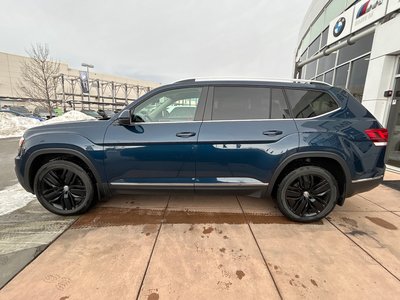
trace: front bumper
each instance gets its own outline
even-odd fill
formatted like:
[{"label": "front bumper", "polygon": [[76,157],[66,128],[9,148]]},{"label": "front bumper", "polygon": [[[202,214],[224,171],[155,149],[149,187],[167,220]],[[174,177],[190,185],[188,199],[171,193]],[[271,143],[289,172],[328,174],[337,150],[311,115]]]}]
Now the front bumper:
[{"label": "front bumper", "polygon": [[29,179],[24,176],[24,170],[21,161],[21,159],[18,155],[15,159],[15,172],[18,180],[22,187],[27,191],[31,193],[33,193],[33,191],[29,184]]}]

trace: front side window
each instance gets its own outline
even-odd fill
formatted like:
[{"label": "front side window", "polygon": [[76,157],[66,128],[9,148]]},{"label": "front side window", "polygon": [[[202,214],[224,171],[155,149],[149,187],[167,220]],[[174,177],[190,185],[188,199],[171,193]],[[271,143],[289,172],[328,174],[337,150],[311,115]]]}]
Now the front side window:
[{"label": "front side window", "polygon": [[293,116],[295,118],[308,118],[318,116],[329,112],[334,110],[338,108],[338,104],[334,101],[332,97],[326,93],[317,91],[312,91],[291,89],[287,89],[286,92],[289,102],[292,108]]},{"label": "front side window", "polygon": [[192,121],[194,120],[202,89],[203,88],[183,88],[181,89],[171,90],[160,93],[146,100],[135,108],[133,114],[133,121],[138,122],[169,122]]},{"label": "front side window", "polygon": [[283,93],[281,89],[274,89],[259,87],[215,87],[212,111],[212,120],[242,120],[265,119],[276,119],[289,118],[289,111],[286,105]]}]

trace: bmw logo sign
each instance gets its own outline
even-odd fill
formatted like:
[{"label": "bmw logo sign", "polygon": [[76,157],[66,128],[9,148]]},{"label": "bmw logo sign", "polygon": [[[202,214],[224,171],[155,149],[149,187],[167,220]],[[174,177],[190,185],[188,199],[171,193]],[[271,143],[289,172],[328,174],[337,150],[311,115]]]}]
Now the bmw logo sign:
[{"label": "bmw logo sign", "polygon": [[346,19],[344,17],[340,17],[342,18],[339,18],[335,25],[333,29],[333,33],[334,37],[338,37],[343,31],[345,27],[346,23]]}]

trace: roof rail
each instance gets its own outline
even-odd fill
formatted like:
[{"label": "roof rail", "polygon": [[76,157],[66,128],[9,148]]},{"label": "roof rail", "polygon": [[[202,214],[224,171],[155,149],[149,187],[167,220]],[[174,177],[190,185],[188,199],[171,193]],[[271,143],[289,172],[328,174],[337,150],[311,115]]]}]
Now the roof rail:
[{"label": "roof rail", "polygon": [[186,81],[193,80],[196,82],[209,81],[257,81],[278,82],[297,83],[314,84],[320,84],[329,86],[333,86],[330,84],[325,82],[314,80],[310,80],[291,78],[251,78],[229,77],[219,77],[209,78],[203,77],[205,78],[200,78],[190,79],[179,81],[177,82],[182,82]]}]

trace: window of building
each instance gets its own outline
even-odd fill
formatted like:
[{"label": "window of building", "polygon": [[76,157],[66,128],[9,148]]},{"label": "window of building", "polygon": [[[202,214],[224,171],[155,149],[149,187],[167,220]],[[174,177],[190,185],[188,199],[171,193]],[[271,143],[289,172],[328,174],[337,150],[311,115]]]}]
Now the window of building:
[{"label": "window of building", "polygon": [[345,88],[346,86],[347,78],[349,69],[349,65],[348,63],[336,69],[335,79],[334,81],[334,85],[340,87]]},{"label": "window of building", "polygon": [[308,31],[306,35],[304,37],[301,44],[300,51],[300,52],[305,51],[308,47],[310,43],[310,31]]},{"label": "window of building", "polygon": [[333,71],[334,70],[330,71],[326,73],[325,72],[324,80],[326,83],[331,84],[333,83]]},{"label": "window of building", "polygon": [[362,99],[364,89],[366,78],[369,62],[370,56],[368,55],[352,62],[349,80],[348,87],[348,89],[353,95],[357,100],[361,101]]},{"label": "window of building", "polygon": [[315,80],[318,81],[323,81],[323,75],[319,75],[321,76],[317,76]]},{"label": "window of building", "polygon": [[[304,79],[305,79],[306,69],[307,65],[304,65],[301,69],[301,77],[299,78]],[[307,50],[301,55],[300,60],[300,62],[302,62],[306,60],[307,58]]]},{"label": "window of building", "polygon": [[274,119],[289,118],[289,111],[286,104],[282,90],[258,87],[214,87],[214,95],[212,115],[212,120],[235,120],[258,119]]},{"label": "window of building", "polygon": [[321,36],[320,34],[311,44],[308,50],[308,58],[312,57],[316,52],[318,52],[320,44]]},{"label": "window of building", "polygon": [[321,37],[321,44],[320,48],[322,49],[323,48],[327,45],[328,33],[328,29],[330,28],[327,28],[322,32]]},{"label": "window of building", "polygon": [[400,58],[398,61],[398,67],[397,74],[400,74]]},{"label": "window of building", "polygon": [[293,113],[293,118],[308,118],[318,116],[323,114],[334,110],[338,108],[337,103],[333,100],[331,96],[323,92],[315,91],[300,90],[290,89],[286,89],[286,93]]},{"label": "window of building", "polygon": [[307,65],[306,73],[305,78],[306,79],[310,79],[314,77],[315,77],[316,74],[317,60],[314,60],[314,61],[308,64]]},{"label": "window of building", "polygon": [[327,70],[332,69],[335,65],[336,58],[337,52],[333,52],[335,53],[331,53],[330,55],[321,57],[318,64],[318,70],[317,74],[320,74],[327,71]]},{"label": "window of building", "polygon": [[349,46],[345,46],[345,47],[340,49],[339,52],[338,63],[339,65],[353,59],[358,57],[371,51],[372,47],[373,39],[374,34],[370,34],[370,35],[364,37],[357,41],[353,45]]},{"label": "window of building", "polygon": [[344,11],[346,7],[346,1],[340,0],[334,0],[328,5],[325,11],[325,26],[329,26],[329,24],[330,22]]}]

